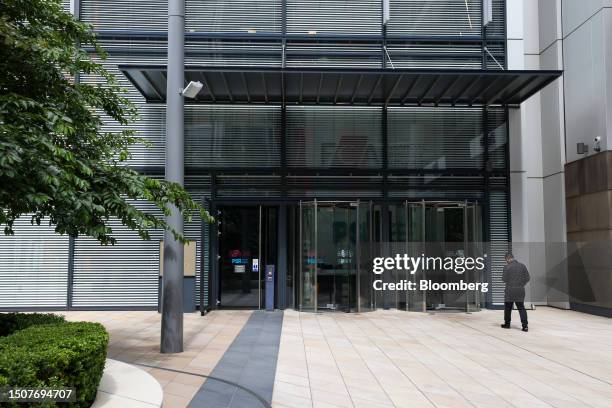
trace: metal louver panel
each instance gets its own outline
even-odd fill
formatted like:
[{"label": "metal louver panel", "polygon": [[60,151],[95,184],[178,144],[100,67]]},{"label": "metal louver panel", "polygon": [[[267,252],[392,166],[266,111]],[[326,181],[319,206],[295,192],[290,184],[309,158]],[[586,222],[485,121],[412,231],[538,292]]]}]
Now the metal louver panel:
[{"label": "metal louver panel", "polygon": [[378,68],[382,66],[380,45],[363,44],[354,44],[348,45],[332,44],[292,43],[287,45],[286,50],[286,67],[344,67],[355,68],[359,67]]},{"label": "metal louver panel", "polygon": [[[151,240],[147,241],[142,240],[136,233],[121,225],[118,220],[113,220],[109,223],[118,242],[115,246],[102,246],[92,238],[78,238],[75,243],[75,252],[73,286],[73,301],[72,306],[78,308],[109,308],[118,307],[157,308],[158,302],[160,241],[163,237],[162,231],[151,231]],[[144,210],[162,216],[161,212],[151,204],[138,201],[135,205]]]},{"label": "metal louver panel", "polygon": [[186,109],[185,120],[185,162],[187,166],[218,167],[280,167],[280,125],[281,111],[279,107],[254,107],[238,106],[229,108],[204,106]]},{"label": "metal louver panel", "polygon": [[382,9],[380,0],[287,0],[287,32],[291,34],[316,34],[320,35],[331,34],[381,34]]},{"label": "metal louver panel", "polygon": [[186,0],[186,31],[225,33],[235,32],[242,33],[280,33],[282,17],[282,0]]},{"label": "metal louver panel", "polygon": [[480,36],[482,25],[482,0],[408,0],[396,1],[390,0],[391,19],[387,25],[387,34],[392,35],[433,36]]},{"label": "metal louver panel", "polygon": [[504,37],[506,30],[506,2],[509,0],[493,0],[493,22],[487,26],[487,35],[490,36]]},{"label": "metal louver panel", "polygon": [[[139,54],[131,55],[116,55],[112,54],[105,60],[97,60],[110,72],[114,74],[120,86],[128,91],[123,95],[138,108],[138,119],[127,127],[120,124],[103,115],[104,123],[101,129],[105,132],[118,132],[125,129],[135,129],[135,135],[149,142],[149,147],[140,142],[129,149],[132,154],[129,164],[133,166],[163,166],[165,161],[165,107],[148,104],[140,93],[118,69],[118,64],[127,62],[138,63],[155,61],[159,63],[165,64],[166,60],[165,56],[155,56]],[[81,82],[95,84],[104,84],[103,79],[90,75],[81,75]],[[103,47],[110,45],[118,46],[117,44],[102,42]]]},{"label": "metal louver panel", "polygon": [[490,191],[490,218],[491,252],[489,255],[491,262],[492,301],[496,305],[504,304],[504,284],[502,280],[502,276],[504,264],[504,257],[509,248],[509,236],[508,215],[509,209],[507,203],[507,193],[504,191]]},{"label": "metal louver panel", "polygon": [[93,24],[95,30],[103,30],[160,31],[162,32],[167,30],[167,11],[168,5],[167,0],[132,0],[128,1],[120,0],[81,0],[81,20],[85,22]]},{"label": "metal louver panel", "polygon": [[494,43],[488,42],[487,46],[489,53],[485,53],[486,58],[485,67],[491,70],[504,70],[506,61],[505,52],[505,42],[498,43]]},{"label": "metal louver panel", "polygon": [[382,176],[357,176],[353,175],[323,176],[312,176],[290,175],[287,179],[288,196],[295,198],[362,198],[360,199],[383,197],[382,186],[383,180]]},{"label": "metal louver panel", "polygon": [[217,198],[244,198],[267,197],[277,197],[281,196],[281,180],[280,176],[274,175],[254,175],[243,174],[239,175],[220,175],[216,177]]},{"label": "metal louver panel", "polygon": [[395,198],[399,198],[417,201],[425,200],[440,201],[454,201],[473,200],[478,201],[483,199],[484,195],[484,191],[475,191],[455,190],[451,189],[445,190],[430,190],[409,189],[405,190],[393,190],[389,192],[389,197]]},{"label": "metal louver panel", "polygon": [[33,307],[50,308],[65,308],[67,304],[67,295],[69,244],[69,239],[54,232],[54,228],[46,225],[31,225],[29,216],[23,216],[14,223],[15,236],[6,236],[0,232],[0,309],[16,309]]},{"label": "metal louver panel", "polygon": [[186,64],[196,64],[206,66],[265,66],[280,67],[282,63],[282,47],[280,42],[264,43],[233,41],[195,41],[191,40],[186,42],[185,47],[185,52]]},{"label": "metal louver panel", "polygon": [[393,42],[387,45],[390,60],[387,64],[388,66],[392,64],[396,68],[419,69],[431,68],[448,69],[480,69],[482,66],[482,50],[480,42],[456,44],[438,44]]},{"label": "metal louver panel", "polygon": [[489,159],[492,169],[499,170],[505,170],[507,166],[507,148],[508,140],[506,116],[506,112],[502,109],[490,108],[487,113],[488,124],[489,150]]},{"label": "metal louver panel", "polygon": [[406,107],[406,108],[388,108],[388,130],[389,168],[425,169],[432,170],[459,169],[481,169],[483,165],[482,120],[482,109],[460,108]]},{"label": "metal louver panel", "polygon": [[287,108],[287,166],[292,167],[339,168],[343,167],[356,168],[380,168],[382,164],[382,133],[381,129],[382,109],[378,108],[313,107],[296,106]]}]

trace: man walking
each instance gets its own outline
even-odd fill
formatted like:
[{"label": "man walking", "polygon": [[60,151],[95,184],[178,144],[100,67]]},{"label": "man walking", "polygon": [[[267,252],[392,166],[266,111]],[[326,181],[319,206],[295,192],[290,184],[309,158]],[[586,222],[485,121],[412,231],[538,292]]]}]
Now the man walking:
[{"label": "man walking", "polygon": [[528,324],[527,313],[524,306],[525,294],[525,285],[530,281],[530,276],[526,266],[520,262],[516,261],[512,253],[508,253],[505,257],[507,265],[504,267],[502,279],[506,285],[505,290],[505,300],[504,317],[505,323],[500,326],[508,330],[510,327],[513,304],[515,304],[519,313],[522,325],[522,332],[528,332]]}]

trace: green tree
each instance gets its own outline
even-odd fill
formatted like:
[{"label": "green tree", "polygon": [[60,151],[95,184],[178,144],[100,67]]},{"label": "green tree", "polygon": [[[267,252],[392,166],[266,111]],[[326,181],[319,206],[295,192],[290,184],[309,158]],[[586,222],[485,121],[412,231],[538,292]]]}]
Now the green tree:
[{"label": "green tree", "polygon": [[[180,185],[146,177],[127,167],[130,146],[143,142],[130,130],[112,133],[102,131],[103,120],[113,120],[125,127],[137,117],[135,107],[125,98],[115,78],[80,46],[94,47],[96,55],[105,58],[106,54],[99,46],[90,26],[74,19],[72,15],[64,11],[59,0],[1,0],[0,5],[0,223],[6,234],[13,234],[13,223],[17,217],[30,214],[33,222],[39,224],[44,220],[55,226],[56,232],[73,236],[88,235],[105,244],[115,244],[109,224],[109,219],[116,218],[147,240],[150,230],[157,228],[170,229],[178,239],[185,239],[170,228],[163,219],[140,210],[131,204],[136,200],[148,200],[168,215],[170,205],[176,206],[188,221],[197,212],[207,221],[211,220],[209,215]],[[81,74],[93,75],[102,79],[102,85],[85,84],[75,80]]]}]

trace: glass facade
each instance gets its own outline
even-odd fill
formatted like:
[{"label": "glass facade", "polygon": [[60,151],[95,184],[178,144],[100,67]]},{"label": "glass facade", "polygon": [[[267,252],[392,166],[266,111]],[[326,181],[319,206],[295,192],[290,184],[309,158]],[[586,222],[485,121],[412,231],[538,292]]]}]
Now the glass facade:
[{"label": "glass facade", "polygon": [[[282,308],[364,311],[380,307],[421,310],[433,307],[430,294],[391,299],[389,294],[373,294],[370,258],[381,251],[384,244],[398,242],[420,243],[438,239],[440,221],[450,229],[463,227],[464,241],[494,240],[493,250],[503,252],[509,236],[509,216],[507,108],[501,107],[438,107],[434,105],[389,107],[244,105],[237,106],[187,105],[185,115],[185,182],[187,189],[213,212],[256,206],[271,208],[275,215],[276,257],[276,306]],[[242,66],[367,68],[502,69],[505,63],[505,0],[494,0],[494,22],[483,29],[481,0],[391,0],[391,21],[383,26],[381,0],[350,1],[254,0],[244,1],[186,0],[186,63],[190,65],[236,67]],[[101,62],[116,75],[128,98],[139,108],[139,118],[132,128],[151,145],[133,147],[132,167],[157,177],[163,177],[165,131],[164,106],[149,104],[116,67],[120,64],[166,64],[167,0],[102,1],[80,0],[80,18],[93,26],[110,57]],[[203,225],[197,218],[185,226],[187,238],[197,242],[198,254],[194,299],[215,308],[227,283],[223,282],[227,265],[220,264],[216,256],[222,256],[218,233],[224,234],[226,225]],[[73,269],[73,282],[85,282],[78,275],[94,262],[102,270],[142,251],[142,244],[125,239],[104,258],[84,250],[88,240],[79,238],[74,248],[79,267]],[[149,307],[157,303],[157,295],[148,283],[146,293],[101,293],[98,301],[95,287],[79,305],[100,304],[105,297],[116,307]],[[138,270],[149,282],[157,278],[159,263],[157,259]],[[492,264],[486,278],[495,285],[500,283],[501,265]],[[457,296],[437,304],[475,303]],[[438,203],[454,203],[440,216]],[[117,124],[107,120],[106,130],[117,130]],[[94,82],[98,79],[83,75],[82,81]]]}]

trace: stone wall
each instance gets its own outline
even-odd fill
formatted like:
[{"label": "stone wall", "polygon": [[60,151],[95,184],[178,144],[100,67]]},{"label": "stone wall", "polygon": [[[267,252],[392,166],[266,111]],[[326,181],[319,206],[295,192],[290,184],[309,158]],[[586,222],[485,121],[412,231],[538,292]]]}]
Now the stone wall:
[{"label": "stone wall", "polygon": [[568,274],[570,301],[574,308],[592,312],[612,315],[612,151],[606,151],[565,165],[567,230],[569,254],[569,269]]}]

